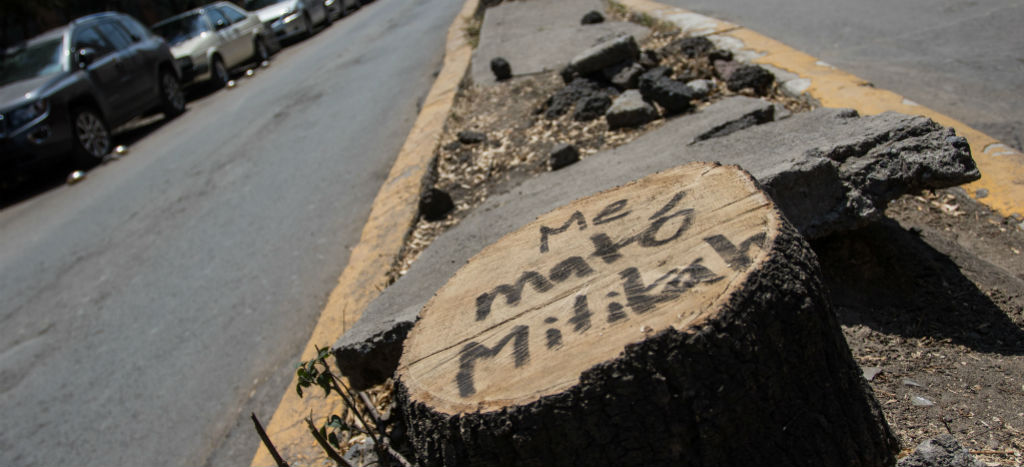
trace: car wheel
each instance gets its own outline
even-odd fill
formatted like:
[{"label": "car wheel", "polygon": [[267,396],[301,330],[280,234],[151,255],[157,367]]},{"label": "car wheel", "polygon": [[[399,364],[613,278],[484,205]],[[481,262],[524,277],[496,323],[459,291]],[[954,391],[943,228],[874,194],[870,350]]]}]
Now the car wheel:
[{"label": "car wheel", "polygon": [[89,107],[80,107],[72,110],[72,121],[74,150],[72,155],[74,163],[79,166],[90,167],[100,162],[109,152],[111,148],[111,140],[110,133],[105,122],[98,112]]},{"label": "car wheel", "polygon": [[213,58],[212,73],[211,80],[214,88],[217,89],[224,87],[230,79],[230,74],[222,59],[218,56]]},{"label": "car wheel", "polygon": [[162,103],[162,110],[166,118],[171,119],[183,113],[185,109],[185,98],[179,82],[176,76],[171,72],[167,70],[162,70],[160,76],[160,88]]},{"label": "car wheel", "polygon": [[253,60],[258,64],[270,58],[269,49],[264,39],[261,37],[256,39],[254,47],[254,53]]}]

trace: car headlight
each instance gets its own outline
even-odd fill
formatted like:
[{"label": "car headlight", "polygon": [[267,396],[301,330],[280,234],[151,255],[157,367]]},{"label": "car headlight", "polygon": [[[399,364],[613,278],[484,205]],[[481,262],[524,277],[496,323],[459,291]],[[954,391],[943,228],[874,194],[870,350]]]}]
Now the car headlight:
[{"label": "car headlight", "polygon": [[47,115],[49,111],[49,104],[47,100],[41,99],[22,106],[11,111],[6,114],[7,125],[10,130],[15,131]]},{"label": "car headlight", "polygon": [[289,23],[297,19],[301,16],[301,12],[296,11],[296,12],[290,14],[284,17],[283,22],[285,23]]}]

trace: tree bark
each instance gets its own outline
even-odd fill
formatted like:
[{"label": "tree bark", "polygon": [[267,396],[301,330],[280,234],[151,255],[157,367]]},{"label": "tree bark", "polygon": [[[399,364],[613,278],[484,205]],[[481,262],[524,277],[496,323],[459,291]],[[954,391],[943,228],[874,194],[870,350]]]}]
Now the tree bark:
[{"label": "tree bark", "polygon": [[[469,262],[425,307],[406,344],[397,376],[398,399],[418,462],[425,465],[757,465],[872,466],[893,465],[898,445],[851,355],[822,285],[816,256],[745,172],[733,167],[692,163],[562,207],[497,242]],[[490,288],[483,279],[502,276],[521,281]],[[538,253],[521,250],[547,228]],[[559,249],[581,261],[551,261]],[[514,263],[535,275],[508,271]],[[570,315],[565,325],[553,324]]]}]

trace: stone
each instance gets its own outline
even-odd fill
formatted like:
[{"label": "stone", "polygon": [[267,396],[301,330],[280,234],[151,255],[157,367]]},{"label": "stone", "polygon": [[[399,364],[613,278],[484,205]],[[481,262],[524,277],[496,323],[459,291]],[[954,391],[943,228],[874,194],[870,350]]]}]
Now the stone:
[{"label": "stone", "polygon": [[731,72],[725,80],[727,86],[730,91],[737,92],[746,88],[750,88],[754,90],[757,95],[766,95],[775,81],[775,76],[769,71],[757,65],[743,65]]},{"label": "stone", "polygon": [[646,93],[650,91],[654,83],[662,78],[671,77],[672,75],[672,70],[667,67],[659,66],[648,70],[642,74],[638,79],[638,88],[642,94]]},{"label": "stone", "polygon": [[[883,218],[887,203],[903,194],[955,186],[980,178],[967,147],[946,141],[955,133],[927,118],[890,113],[860,118],[855,111],[824,108],[797,114],[784,120],[755,125],[721,136],[719,130],[761,112],[772,104],[755,98],[735,96],[716,102],[697,113],[680,116],[622,146],[590,156],[557,172],[547,172],[497,191],[457,225],[436,239],[403,276],[369,305],[358,322],[332,347],[344,375],[374,385],[394,374],[404,339],[422,307],[461,265],[487,245],[555,207],[662,170],[699,160],[741,165],[762,184],[790,222],[807,238],[819,238],[833,233],[859,228]],[[643,102],[636,90],[630,90],[614,99],[611,114],[624,98]]]},{"label": "stone", "polygon": [[967,449],[960,445],[951,434],[944,434],[935,438],[927,440],[919,444],[913,453],[897,461],[897,467],[985,467],[985,464],[974,458]]},{"label": "stone", "polygon": [[491,60],[490,65],[492,71],[497,81],[502,81],[511,78],[512,74],[511,67],[508,61],[500,57],[496,57]]},{"label": "stone", "polygon": [[652,68],[657,67],[660,62],[661,58],[657,51],[651,50],[643,50],[638,61],[643,67],[648,69]]},{"label": "stone", "polygon": [[624,62],[603,70],[604,76],[614,85],[621,90],[634,89],[638,87],[639,77],[645,72],[645,68],[638,62]]},{"label": "stone", "polygon": [[729,60],[714,60],[712,63],[716,75],[723,81],[728,80],[733,73],[743,65],[739,63]]},{"label": "stone", "polygon": [[454,209],[454,204],[450,195],[443,191],[436,188],[431,188],[424,193],[425,194],[421,197],[419,206],[420,212],[424,219],[428,221],[436,221],[445,219],[448,213]]},{"label": "stone", "polygon": [[585,78],[576,78],[567,85],[556,92],[553,96],[549,98],[545,104],[544,114],[546,118],[552,119],[557,118],[566,113],[579,101],[592,96],[601,92],[600,85],[592,81]]},{"label": "stone", "polygon": [[714,63],[716,60],[731,61],[733,60],[733,54],[731,50],[725,49],[717,49],[712,51],[708,54],[708,58],[711,63]]},{"label": "stone", "polygon": [[563,143],[554,147],[551,152],[549,161],[550,163],[551,170],[557,170],[570,165],[579,161],[579,153],[576,147],[571,144]]},{"label": "stone", "polygon": [[581,19],[581,24],[584,25],[596,24],[604,22],[605,18],[601,13],[595,10],[591,10],[584,15]]},{"label": "stone", "polygon": [[643,125],[657,118],[657,111],[651,105],[644,101],[639,91],[635,90],[628,90],[615,99],[606,114],[606,119],[610,129],[616,129],[626,127],[634,127]]},{"label": "stone", "polygon": [[573,115],[573,119],[577,121],[591,121],[604,115],[607,110],[611,105],[612,101],[607,94],[596,93],[595,94],[585,97],[577,101]]},{"label": "stone", "polygon": [[695,99],[702,99],[708,96],[714,88],[714,82],[706,79],[695,79],[687,82],[686,84],[693,92]]},{"label": "stone", "polygon": [[691,59],[706,55],[715,49],[715,45],[708,39],[702,36],[696,36],[694,37],[687,37],[674,41],[662,49],[666,52],[673,54],[679,54]]},{"label": "stone", "polygon": [[567,68],[578,75],[585,75],[597,72],[622,62],[634,61],[639,57],[640,51],[635,39],[630,35],[624,35],[602,42],[581,53],[571,60]]},{"label": "stone", "polygon": [[647,86],[641,88],[641,92],[645,99],[655,102],[665,109],[666,113],[670,115],[684,112],[689,110],[693,107],[691,101],[696,98],[695,93],[683,82],[666,77],[663,77],[652,82]]},{"label": "stone", "polygon": [[459,142],[463,144],[475,144],[480,143],[486,140],[486,135],[481,132],[469,130],[465,130],[458,132],[457,137]]}]

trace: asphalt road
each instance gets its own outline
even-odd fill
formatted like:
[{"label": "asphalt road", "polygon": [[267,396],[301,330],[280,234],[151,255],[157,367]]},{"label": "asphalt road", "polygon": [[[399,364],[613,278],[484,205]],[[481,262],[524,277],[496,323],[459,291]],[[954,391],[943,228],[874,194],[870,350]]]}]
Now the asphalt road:
[{"label": "asphalt road", "polygon": [[402,143],[443,59],[444,35],[462,0],[380,0],[305,41],[283,51],[252,79],[241,78],[237,87],[200,98],[177,120],[147,127],[126,158],[96,168],[79,185],[55,187],[0,212],[0,464],[101,466],[248,465],[258,442],[247,416],[251,410],[268,420],[286,387],[299,354],[358,237],[374,197]]},{"label": "asphalt road", "polygon": [[884,88],[958,119],[1020,150],[1024,150],[1024,36],[1020,29],[1024,21],[1024,3],[1015,0],[659,0],[667,3],[738,24],[774,38]]}]

